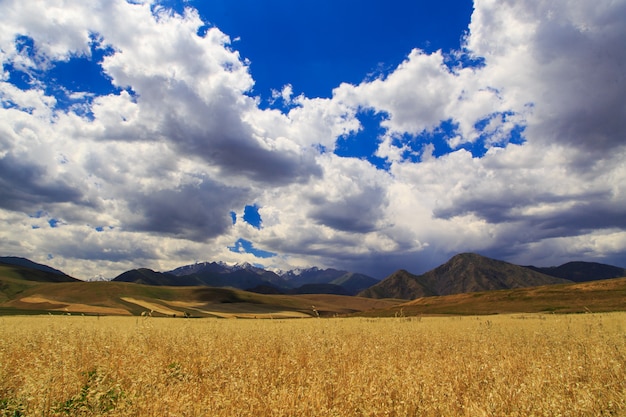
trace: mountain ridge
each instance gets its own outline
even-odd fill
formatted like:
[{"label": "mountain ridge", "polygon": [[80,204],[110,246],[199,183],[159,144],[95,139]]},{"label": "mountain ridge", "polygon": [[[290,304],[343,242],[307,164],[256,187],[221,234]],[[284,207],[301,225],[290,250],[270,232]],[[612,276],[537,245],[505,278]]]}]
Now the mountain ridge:
[{"label": "mountain ridge", "polygon": [[626,268],[622,268],[615,266],[594,262],[571,261],[559,266],[545,267],[526,266],[526,267],[542,273],[548,275],[566,279],[576,282],[583,282],[607,279],[617,278],[626,276]]},{"label": "mountain ridge", "polygon": [[375,285],[359,293],[359,296],[374,298],[391,298],[412,299],[431,296],[440,296],[464,293],[529,287],[554,284],[571,283],[572,281],[539,273],[528,268],[489,258],[473,253],[463,253],[454,256],[447,262],[421,275],[415,275],[403,270],[396,272]]},{"label": "mountain ridge", "polygon": [[26,258],[10,256],[5,257],[0,257],[0,265],[15,267],[16,272],[22,275],[25,279],[34,281],[41,280],[45,282],[67,282],[80,281],[59,270],[58,270],[46,265],[34,262]]},{"label": "mountain ridge", "polygon": [[[207,261],[179,267],[160,274],[169,274],[153,281],[170,282],[170,285],[205,285],[219,287],[231,287],[245,290],[260,291],[269,291],[287,294],[309,294],[314,290],[324,294],[354,295],[380,281],[372,277],[363,274],[330,268],[322,269],[317,267],[305,268],[298,268],[293,270],[276,272],[258,267],[248,263],[229,265],[223,262]],[[119,276],[113,279],[117,281],[122,280]],[[180,284],[186,280],[190,284]],[[135,274],[139,280],[142,276]]]}]

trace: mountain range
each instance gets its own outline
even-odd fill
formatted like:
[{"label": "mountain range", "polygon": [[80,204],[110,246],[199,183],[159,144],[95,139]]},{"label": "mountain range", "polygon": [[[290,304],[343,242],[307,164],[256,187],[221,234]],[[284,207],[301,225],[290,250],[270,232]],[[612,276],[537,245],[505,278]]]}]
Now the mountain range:
[{"label": "mountain range", "polygon": [[247,263],[242,264],[230,265],[220,262],[203,262],[184,266],[165,272],[158,272],[148,269],[136,269],[128,271],[116,277],[112,281],[121,282],[131,282],[148,285],[195,286],[199,285],[215,287],[229,287],[267,294],[322,294],[355,295],[378,282],[376,279],[365,275],[342,270],[314,268],[293,270],[278,273],[260,268]]},{"label": "mountain range", "polygon": [[[72,278],[60,271],[24,258],[0,257],[0,314],[82,313],[87,314],[138,315],[147,312],[165,316],[220,317],[304,317],[345,314],[381,316],[432,314],[488,314],[510,312],[540,312],[544,311],[577,312],[626,310],[626,269],[596,263],[572,262],[557,267],[541,268],[520,266],[474,254],[458,254],[441,266],[418,276],[401,269],[379,282],[372,278],[340,270],[313,268],[283,272],[272,272],[248,264],[228,265],[217,262],[196,263],[162,273],[143,268],[127,271],[112,282],[86,282]],[[367,281],[375,283],[361,290],[352,284],[367,285]],[[237,289],[234,285],[246,287],[248,291]]]},{"label": "mountain range", "polygon": [[[221,262],[203,262],[182,266],[166,272],[159,272],[144,268],[130,270],[119,275],[111,281],[157,286],[194,286],[227,287],[265,294],[325,294],[348,295],[380,299],[384,298],[412,300],[418,298],[466,293],[600,280],[626,276],[626,269],[594,262],[569,262],[556,267],[521,266],[471,253],[463,253],[454,256],[447,262],[421,275],[416,275],[401,269],[380,281],[367,275],[336,269],[321,269],[316,267],[274,272],[247,263],[231,265]],[[45,273],[47,282],[71,282],[77,280],[56,269],[19,257],[0,257],[0,263],[16,265],[38,271],[34,279],[41,279],[41,274]]]}]

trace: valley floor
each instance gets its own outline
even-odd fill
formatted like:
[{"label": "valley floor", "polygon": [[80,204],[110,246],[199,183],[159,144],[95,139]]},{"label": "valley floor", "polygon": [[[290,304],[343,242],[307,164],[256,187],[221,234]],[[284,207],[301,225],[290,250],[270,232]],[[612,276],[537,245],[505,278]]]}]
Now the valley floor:
[{"label": "valley floor", "polygon": [[626,416],[626,312],[576,315],[525,314],[492,316],[365,318],[288,320],[184,319],[146,317],[26,316],[0,317],[0,416],[262,416]]}]

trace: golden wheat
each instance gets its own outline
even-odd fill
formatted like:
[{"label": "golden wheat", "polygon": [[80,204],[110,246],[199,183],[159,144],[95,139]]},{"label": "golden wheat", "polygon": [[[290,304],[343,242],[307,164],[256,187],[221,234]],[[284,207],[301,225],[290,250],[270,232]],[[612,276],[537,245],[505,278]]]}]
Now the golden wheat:
[{"label": "golden wheat", "polygon": [[544,315],[438,318],[257,320],[60,317],[0,317],[0,416],[384,416],[626,416],[626,313],[594,315]]}]

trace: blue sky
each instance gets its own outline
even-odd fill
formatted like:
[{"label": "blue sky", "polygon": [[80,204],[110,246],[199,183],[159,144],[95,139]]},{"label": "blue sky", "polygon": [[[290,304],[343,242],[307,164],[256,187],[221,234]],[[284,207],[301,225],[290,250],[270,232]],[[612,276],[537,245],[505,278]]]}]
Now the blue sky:
[{"label": "blue sky", "polygon": [[626,266],[625,169],[626,109],[624,105],[626,52],[625,1],[537,0],[533,2],[493,1],[253,1],[33,1],[3,0],[0,21],[0,221],[0,254],[29,257],[81,278],[99,275],[111,277],[137,266],[166,270],[197,261],[247,262],[277,269],[313,266],[343,268],[381,278],[400,268],[422,273],[460,252],[473,252],[521,264],[556,265],[572,260],[590,260]]},{"label": "blue sky", "polygon": [[386,73],[402,62],[413,48],[417,47],[427,51],[459,49],[461,39],[469,24],[472,8],[471,1],[449,0],[436,2],[392,0],[384,2],[375,0],[298,2],[284,0],[262,1],[247,0],[241,1],[191,1],[186,4],[197,8],[206,20],[234,38],[240,38],[232,46],[251,61],[250,67],[255,79],[253,93],[268,101],[272,89],[280,89],[287,84],[293,85],[295,95],[304,94],[308,97],[330,97],[333,89],[343,82],[358,83],[364,79]]}]

